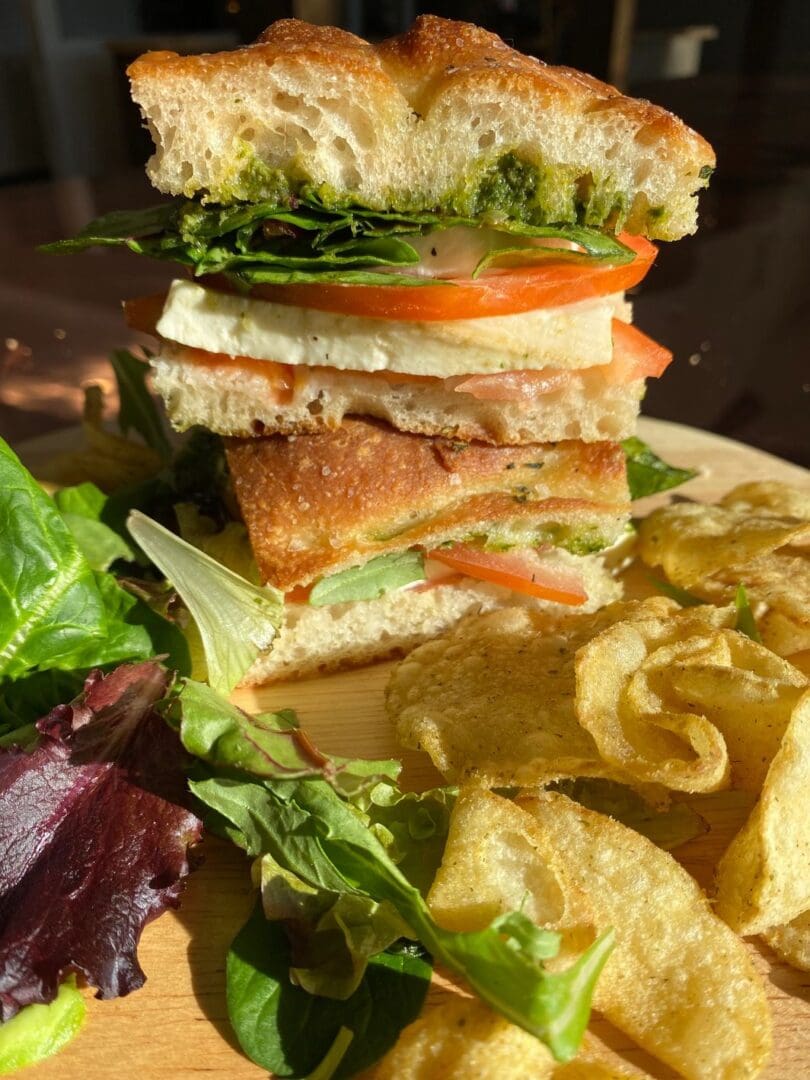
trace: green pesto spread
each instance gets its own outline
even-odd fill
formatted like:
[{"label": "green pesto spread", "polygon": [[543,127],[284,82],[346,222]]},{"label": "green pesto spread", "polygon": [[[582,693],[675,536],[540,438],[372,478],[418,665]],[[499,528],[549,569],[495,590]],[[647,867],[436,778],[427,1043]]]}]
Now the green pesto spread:
[{"label": "green pesto spread", "polygon": [[[476,219],[488,224],[512,221],[538,226],[553,224],[576,224],[620,230],[631,208],[633,194],[618,189],[610,176],[598,177],[583,175],[570,166],[545,164],[530,160],[515,151],[481,159],[456,186],[438,199],[413,192],[391,191],[386,194],[385,205],[369,206],[356,192],[339,190],[325,183],[314,183],[295,162],[283,170],[266,165],[255,153],[251,145],[243,142],[239,145],[230,174],[218,187],[202,194],[202,202],[229,205],[235,202],[276,201],[280,206],[295,197],[313,198],[327,210],[358,209],[388,210],[407,214],[429,212]],[[665,208],[658,206],[647,210],[648,219],[660,224]]]}]

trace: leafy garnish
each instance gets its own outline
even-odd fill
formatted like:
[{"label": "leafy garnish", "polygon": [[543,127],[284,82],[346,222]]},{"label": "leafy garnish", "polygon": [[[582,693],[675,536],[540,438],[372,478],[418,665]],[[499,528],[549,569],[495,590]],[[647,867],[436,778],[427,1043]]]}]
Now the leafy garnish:
[{"label": "leafy garnish", "polygon": [[[312,191],[286,204],[264,201],[223,206],[182,199],[141,211],[115,212],[90,223],[74,238],[45,245],[44,250],[55,253],[73,253],[96,245],[123,244],[136,253],[192,266],[195,276],[222,272],[245,284],[346,283],[373,285],[421,286],[438,284],[434,278],[380,272],[374,267],[406,267],[419,261],[418,253],[406,238],[456,226],[479,227],[481,220],[432,211],[411,214],[346,207],[329,211]],[[617,264],[632,260],[634,253],[601,229],[572,225],[532,225],[513,219],[499,222],[497,228],[504,234],[502,257],[522,258],[509,237],[516,236],[574,240],[583,250],[574,256],[582,260],[609,260]],[[529,247],[523,263],[549,256]],[[570,252],[545,248],[558,258],[571,258]],[[479,263],[477,274],[486,268]]]},{"label": "leafy garnish", "polygon": [[141,986],[145,978],[135,955],[143,925],[176,904],[189,866],[187,848],[200,837],[200,822],[184,806],[186,757],[177,737],[154,707],[167,693],[170,678],[155,662],[121,666],[106,677],[95,671],[87,679],[84,693],[70,705],[58,705],[36,725],[41,739],[30,753],[15,749],[0,751],[0,1018],[6,1020],[28,1004],[51,1002],[66,971],[80,970],[103,999],[125,994]]},{"label": "leafy garnish", "polygon": [[48,1004],[36,1004],[28,1005],[0,1026],[0,1076],[44,1060],[58,1052],[77,1035],[84,1022],[86,1011],[85,1000],[77,988],[75,976],[69,976],[61,985],[55,998]]},{"label": "leafy garnish", "polygon": [[93,570],[106,571],[115,560],[131,561],[136,557],[133,549],[122,536],[103,522],[102,517],[109,498],[95,484],[87,482],[61,489],[54,493],[54,500],[80,549]]},{"label": "leafy garnish", "polygon": [[8,446],[0,439],[0,679],[22,677],[34,671],[83,669],[153,655],[153,646],[145,627],[133,624],[137,615],[137,601],[122,590],[110,574],[93,572],[52,499],[42,491]]},{"label": "leafy garnish", "polygon": [[343,1001],[311,995],[290,982],[288,971],[292,960],[289,939],[280,923],[266,920],[259,905],[234,941],[227,957],[228,1014],[242,1049],[253,1061],[278,1076],[310,1076],[329,1055],[342,1029],[353,1036],[338,1066],[324,1075],[343,1078],[358,1074],[382,1057],[396,1040],[401,1030],[417,1017],[425,999],[431,976],[429,957],[416,945],[395,945],[370,960],[363,979],[353,994]]},{"label": "leafy garnish", "polygon": [[239,682],[259,655],[269,649],[284,616],[283,594],[271,587],[262,587],[252,584],[138,511],[133,511],[128,518],[129,532],[139,546],[172,584],[195,620],[202,639],[210,685],[227,694]]},{"label": "leafy garnish", "polygon": [[687,607],[700,606],[706,603],[706,601],[684,589],[665,580],[659,578],[652,574],[646,574],[647,579],[658,591],[679,603],[681,607]]},{"label": "leafy garnish", "polygon": [[761,643],[762,639],[757,627],[744,584],[740,583],[737,588],[735,595],[735,603],[737,614],[735,629],[757,643]]},{"label": "leafy garnish", "polygon": [[504,246],[496,248],[483,256],[474,269],[472,277],[477,278],[482,272],[493,267],[521,266],[550,260],[583,263],[608,262],[614,265],[621,265],[632,261],[636,256],[635,252],[611,235],[585,226],[569,225],[538,228],[533,232],[533,236],[567,240],[579,245],[580,250],[541,246],[529,247]]},{"label": "leafy garnish", "polygon": [[320,606],[375,599],[390,591],[425,578],[424,557],[420,551],[407,550],[379,556],[360,566],[351,568],[321,579],[311,590],[308,601],[310,605]]},{"label": "leafy garnish", "polygon": [[146,444],[154,449],[164,461],[169,461],[172,452],[161,415],[145,381],[150,371],[148,363],[140,359],[127,350],[119,349],[110,353],[110,359],[117,382],[120,402],[119,415],[119,425],[124,436],[133,428],[143,439]]},{"label": "leafy garnish", "polygon": [[635,500],[674,488],[697,476],[696,470],[680,468],[667,464],[642,440],[636,437],[631,437],[622,442],[627,462],[627,476],[631,499]]}]

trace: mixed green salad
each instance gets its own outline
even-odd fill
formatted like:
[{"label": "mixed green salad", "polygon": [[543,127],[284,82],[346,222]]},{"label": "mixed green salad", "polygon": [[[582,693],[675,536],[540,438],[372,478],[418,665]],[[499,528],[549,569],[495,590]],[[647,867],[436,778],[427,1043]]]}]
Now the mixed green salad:
[{"label": "mixed green salad", "polygon": [[[81,1028],[86,1007],[77,980],[105,999],[136,991],[145,980],[136,949],[143,925],[178,903],[205,831],[242,848],[256,887],[256,910],[230,946],[226,967],[228,1013],[239,1043],[252,1060],[282,1077],[350,1077],[380,1058],[421,1010],[434,963],[451,971],[490,1006],[545,1042],[559,1061],[574,1057],[587,1024],[593,988],[613,943],[608,931],[563,972],[545,966],[559,951],[560,939],[515,910],[477,933],[450,932],[436,924],[424,899],[442,856],[455,791],[447,786],[419,794],[401,791],[397,761],[348,760],[318,752],[289,711],[251,717],[226,697],[273,637],[283,618],[282,596],[256,582],[243,527],[231,513],[224,461],[214,436],[195,431],[173,446],[146,388],[144,361],[122,352],[113,359],[121,398],[120,435],[107,434],[90,418],[90,448],[61,462],[62,475],[76,478],[49,495],[0,439],[0,1075],[40,1060],[62,1048]],[[685,479],[634,439],[627,447],[635,491],[646,494]],[[573,797],[611,801],[611,812],[645,829],[639,806],[588,784]],[[87,478],[100,451],[104,463],[127,462],[119,484],[105,474],[106,492]]]}]

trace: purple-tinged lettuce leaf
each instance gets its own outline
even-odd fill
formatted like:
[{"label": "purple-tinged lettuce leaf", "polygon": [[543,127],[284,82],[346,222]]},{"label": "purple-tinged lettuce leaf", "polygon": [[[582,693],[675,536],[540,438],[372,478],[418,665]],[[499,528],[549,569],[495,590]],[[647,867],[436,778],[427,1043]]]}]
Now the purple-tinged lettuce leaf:
[{"label": "purple-tinged lettuce leaf", "polygon": [[188,847],[200,838],[200,821],[185,808],[185,755],[178,738],[154,707],[169,690],[169,675],[153,662],[120,666],[107,676],[95,671],[88,676],[83,694],[70,705],[59,705],[36,724],[41,736],[38,746],[28,753],[16,747],[0,751],[0,1020],[7,1020],[28,1004],[52,1002],[66,973],[80,972],[104,999],[122,995],[141,987],[145,977],[135,954],[143,926],[169,907],[176,907],[189,866]]}]

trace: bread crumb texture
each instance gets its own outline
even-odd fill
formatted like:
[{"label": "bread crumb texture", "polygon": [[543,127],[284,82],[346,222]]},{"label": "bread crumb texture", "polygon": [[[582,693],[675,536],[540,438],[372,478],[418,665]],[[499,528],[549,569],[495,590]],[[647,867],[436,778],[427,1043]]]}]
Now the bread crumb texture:
[{"label": "bread crumb texture", "polygon": [[140,106],[157,147],[146,171],[162,192],[224,203],[310,197],[331,208],[350,205],[407,211],[437,210],[496,223],[514,218],[536,224],[574,222],[629,231],[660,239],[675,239],[696,229],[696,192],[707,184],[715,161],[710,145],[671,113],[569,68],[551,66],[513,50],[497,36],[468,23],[421,15],[408,32],[373,46],[348,32],[289,19],[273,23],[253,44],[227,52],[183,57],[169,51],[147,53],[129,67],[133,98]]}]

